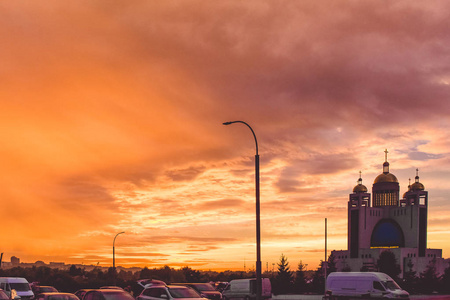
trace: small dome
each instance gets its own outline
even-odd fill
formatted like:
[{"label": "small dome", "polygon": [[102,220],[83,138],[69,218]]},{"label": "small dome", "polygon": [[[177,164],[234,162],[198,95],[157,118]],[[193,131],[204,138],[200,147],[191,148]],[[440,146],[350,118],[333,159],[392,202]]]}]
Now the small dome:
[{"label": "small dome", "polygon": [[416,169],[416,173],[415,182],[412,184],[410,189],[415,191],[420,190],[424,190],[424,186],[423,184],[419,182],[418,169]]},{"label": "small dome", "polygon": [[365,185],[359,184],[355,186],[353,190],[353,193],[364,193],[368,191],[367,187]]},{"label": "small dome", "polygon": [[391,173],[386,173],[388,174],[382,173],[375,178],[374,183],[374,184],[378,183],[387,182],[394,182],[398,183],[396,176]]},{"label": "small dome", "polygon": [[361,172],[360,170],[360,177],[357,182],[359,183],[354,187],[353,192],[354,193],[364,193],[368,191],[366,185],[365,187],[362,183]]},{"label": "small dome", "polygon": [[419,182],[416,182],[411,185],[411,189],[409,190],[413,190],[415,191],[420,190],[424,190],[424,186],[423,184]]},{"label": "small dome", "polygon": [[408,190],[403,194],[403,199],[407,198],[406,197],[407,192],[411,191],[411,186],[408,186]]}]

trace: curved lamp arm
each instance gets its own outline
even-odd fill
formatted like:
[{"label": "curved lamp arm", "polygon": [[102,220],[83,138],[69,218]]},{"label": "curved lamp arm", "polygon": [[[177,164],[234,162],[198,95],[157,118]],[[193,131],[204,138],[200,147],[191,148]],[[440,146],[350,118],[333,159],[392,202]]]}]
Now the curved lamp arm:
[{"label": "curved lamp arm", "polygon": [[119,234],[118,232],[114,238],[113,242],[113,246],[114,248],[115,241],[118,235],[125,233],[126,232],[120,232]]},{"label": "curved lamp arm", "polygon": [[256,155],[260,155],[258,153],[258,144],[256,136],[253,130],[250,125],[243,121],[232,121],[230,122],[224,122],[223,125],[230,125],[236,123],[241,123],[247,126],[251,131],[254,137],[255,142],[256,146]]}]

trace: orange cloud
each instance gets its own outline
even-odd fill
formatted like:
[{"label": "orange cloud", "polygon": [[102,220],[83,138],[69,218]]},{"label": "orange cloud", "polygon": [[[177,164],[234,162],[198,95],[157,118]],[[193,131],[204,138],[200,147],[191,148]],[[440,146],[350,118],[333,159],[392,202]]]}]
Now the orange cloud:
[{"label": "orange cloud", "polygon": [[118,260],[125,266],[192,266],[209,269],[240,268],[255,256],[254,140],[249,129],[239,125],[223,126],[224,121],[243,120],[251,124],[258,138],[261,168],[262,258],[269,265],[277,262],[282,252],[293,262],[303,260],[313,269],[323,257],[323,219],[328,218],[330,224],[330,249],[346,249],[347,198],[362,171],[367,188],[380,172],[384,148],[390,149],[391,171],[398,176],[402,194],[419,167],[422,181],[430,193],[429,224],[430,245],[449,251],[445,218],[450,210],[447,199],[449,131],[448,81],[447,26],[449,4],[399,2],[388,5],[360,2],[341,5],[334,2],[307,3],[285,2],[282,6],[268,1],[250,1],[243,3],[206,3],[198,1],[153,3],[144,1],[111,4],[107,1],[62,3],[53,0],[34,5],[20,0],[1,4],[0,17],[0,65],[0,163],[3,175],[0,184],[4,223],[10,228],[2,240],[5,257],[16,255],[23,261],[50,260],[111,265],[111,244],[116,232],[125,231],[117,240]]}]

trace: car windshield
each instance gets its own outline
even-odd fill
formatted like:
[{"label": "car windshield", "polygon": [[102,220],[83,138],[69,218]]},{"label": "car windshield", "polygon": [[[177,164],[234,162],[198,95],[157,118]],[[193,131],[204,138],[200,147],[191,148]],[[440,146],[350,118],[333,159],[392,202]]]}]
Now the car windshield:
[{"label": "car windshield", "polygon": [[134,300],[134,299],[129,293],[122,291],[116,290],[118,291],[111,289],[112,292],[104,292],[103,295],[104,296],[106,300]]},{"label": "car windshield", "polygon": [[181,287],[174,287],[172,288],[168,288],[169,292],[173,298],[200,298],[200,297],[197,292],[189,288]]},{"label": "car windshield", "polygon": [[195,286],[198,290],[203,291],[215,291],[215,290],[211,284],[206,283],[204,284],[196,284]]},{"label": "car windshield", "polygon": [[0,300],[8,300],[9,298],[6,293],[2,290],[0,290]]},{"label": "car windshield", "polygon": [[46,298],[49,300],[80,300],[74,295],[50,295]]},{"label": "car windshield", "polygon": [[384,281],[382,282],[386,289],[393,290],[401,289],[395,282],[391,280],[392,281]]},{"label": "car windshield", "polygon": [[40,287],[40,292],[59,292],[53,287]]},{"label": "car windshield", "polygon": [[86,293],[86,291],[79,291],[75,292],[75,295],[80,299],[84,298],[83,297]]},{"label": "car windshield", "polygon": [[15,289],[17,291],[29,291],[30,289],[30,287],[28,283],[10,283],[11,289]]}]

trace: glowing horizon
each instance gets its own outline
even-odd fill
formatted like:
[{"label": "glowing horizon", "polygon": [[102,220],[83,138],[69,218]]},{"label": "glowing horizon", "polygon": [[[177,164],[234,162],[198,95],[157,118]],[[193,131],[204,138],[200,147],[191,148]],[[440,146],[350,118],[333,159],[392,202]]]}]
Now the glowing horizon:
[{"label": "glowing horizon", "polygon": [[385,3],[352,1],[341,4],[326,0],[312,3],[256,1],[241,3],[222,3],[195,1],[144,1],[112,3],[103,0],[35,3],[19,0],[0,4],[0,53],[0,140],[2,219],[7,228],[1,243],[4,261],[15,255],[25,262],[37,261],[112,265],[112,242],[117,232],[126,231],[116,239],[116,266],[160,267],[164,266],[219,270],[250,268],[256,259],[255,238],[254,141],[250,131],[242,126],[222,126],[223,121],[243,120],[252,126],[258,139],[261,186],[261,237],[262,271],[276,263],[283,253],[294,270],[300,260],[314,270],[324,258],[324,218],[328,219],[328,250],[347,250],[347,200],[362,171],[363,182],[371,192],[372,181],[381,173],[386,147],[389,151],[390,170],[398,179],[402,196],[418,168],[421,181],[429,193],[428,226],[428,248],[443,249],[443,257],[450,257],[449,196],[450,87],[447,54],[447,25],[450,3]]}]

